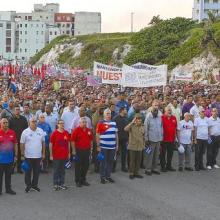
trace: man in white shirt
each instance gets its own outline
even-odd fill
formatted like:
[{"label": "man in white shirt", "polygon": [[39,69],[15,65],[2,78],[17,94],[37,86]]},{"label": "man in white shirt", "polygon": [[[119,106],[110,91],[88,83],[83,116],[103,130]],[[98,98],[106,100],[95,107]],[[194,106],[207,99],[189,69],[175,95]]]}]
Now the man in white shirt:
[{"label": "man in white shirt", "polygon": [[84,107],[80,107],[79,111],[79,115],[75,117],[74,117],[71,128],[73,129],[71,130],[73,130],[80,125],[80,118],[83,118],[81,117],[85,118],[86,122],[86,127],[90,129],[92,129],[92,123],[90,118],[86,116],[86,111]]},{"label": "man in white shirt", "polygon": [[185,158],[185,170],[189,171],[193,171],[193,169],[191,166],[191,162],[192,146],[193,140],[192,142],[193,137],[192,132],[193,134],[194,128],[192,121],[190,121],[190,115],[188,112],[184,114],[184,120],[180,121],[179,125],[178,123],[177,134],[179,144],[183,146],[185,150],[185,152],[183,153],[179,153],[179,171],[183,171],[184,161]]},{"label": "man in white shirt", "polygon": [[52,132],[55,131],[58,120],[57,115],[53,113],[52,112],[52,106],[48,104],[48,105],[45,106],[45,112],[43,114],[45,117],[45,122],[49,124],[52,130]]},{"label": "man in white shirt", "polygon": [[200,106],[201,98],[200,97],[196,97],[195,102],[194,100],[195,104],[190,110],[190,114],[193,116],[193,120],[195,120],[196,117],[197,119],[200,115],[199,114],[200,110],[202,110],[203,109],[201,105]]},{"label": "man in white shirt", "polygon": [[214,168],[218,169],[220,167],[217,165],[216,158],[217,158],[220,145],[220,119],[218,116],[218,110],[215,108],[213,108],[212,111],[212,116],[208,119],[209,131],[210,143],[207,149],[207,169],[210,170],[211,170],[213,166]]},{"label": "man in white shirt", "polygon": [[[26,162],[29,164],[30,168],[29,170],[25,172],[25,181],[26,187],[25,192],[27,193],[32,189],[39,192],[40,190],[38,187],[38,182],[40,170],[40,167],[41,161],[45,159],[45,135],[44,131],[40,128],[37,127],[37,121],[35,117],[32,117],[29,122],[30,122],[30,126],[22,132],[20,143],[21,145],[22,155],[24,155]],[[33,178],[31,181],[31,177],[33,171]]]},{"label": "man in white shirt", "polygon": [[61,117],[61,118],[64,122],[64,128],[67,132],[68,130],[69,135],[70,133],[71,135],[72,125],[74,118],[78,116],[78,112],[77,114],[74,110],[74,101],[70,100],[68,104],[68,109],[65,111],[63,113]]},{"label": "man in white shirt", "polygon": [[205,153],[206,149],[208,145],[208,119],[209,118],[205,117],[205,109],[201,109],[200,112],[200,116],[194,120],[194,125],[195,133],[194,131],[195,136],[194,140],[195,146],[195,167],[196,171],[202,170],[206,170],[205,169],[203,165],[203,156]]},{"label": "man in white shirt", "polygon": [[175,99],[171,100],[173,101],[167,106],[170,107],[171,107],[172,113],[176,118],[177,119],[177,123],[179,123],[181,119],[182,115],[182,111],[179,105],[178,106],[178,101]]}]

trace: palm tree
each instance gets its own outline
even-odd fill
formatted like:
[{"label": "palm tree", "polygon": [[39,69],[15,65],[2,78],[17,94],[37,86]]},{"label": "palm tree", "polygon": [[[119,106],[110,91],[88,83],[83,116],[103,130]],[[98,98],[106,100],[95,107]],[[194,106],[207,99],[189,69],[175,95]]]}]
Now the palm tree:
[{"label": "palm tree", "polygon": [[160,19],[160,15],[156,15],[158,16],[153,16],[153,17],[150,22],[149,25],[154,25],[158,24],[164,20]]}]

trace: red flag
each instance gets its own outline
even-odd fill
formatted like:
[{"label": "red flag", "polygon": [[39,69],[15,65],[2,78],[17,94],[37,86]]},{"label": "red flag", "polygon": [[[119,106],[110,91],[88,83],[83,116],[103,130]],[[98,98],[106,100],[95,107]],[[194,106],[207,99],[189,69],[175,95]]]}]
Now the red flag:
[{"label": "red flag", "polygon": [[97,125],[96,131],[98,134],[102,134],[106,132],[111,126],[112,125],[107,124],[104,122],[99,122]]}]

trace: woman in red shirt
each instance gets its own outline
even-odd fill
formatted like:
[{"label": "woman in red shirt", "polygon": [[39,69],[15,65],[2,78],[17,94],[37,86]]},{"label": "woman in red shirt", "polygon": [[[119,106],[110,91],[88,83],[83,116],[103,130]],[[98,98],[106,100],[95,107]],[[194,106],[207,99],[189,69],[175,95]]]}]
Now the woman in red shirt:
[{"label": "woman in red shirt", "polygon": [[66,161],[70,158],[70,140],[69,133],[65,130],[64,129],[64,121],[59,119],[58,124],[58,129],[53,132],[50,138],[50,149],[51,155],[50,159],[53,160],[53,167],[54,171],[53,178],[54,190],[56,191],[60,189],[66,190],[68,188],[64,185],[65,179],[65,165]]},{"label": "woman in red shirt", "polygon": [[77,187],[81,187],[82,185],[87,186],[91,185],[86,181],[86,176],[89,166],[89,159],[93,138],[92,130],[86,127],[87,126],[87,122],[86,118],[82,117],[81,119],[80,117],[80,123],[79,127],[78,127],[73,130],[71,139],[72,141],[72,151],[79,159],[75,164],[75,179],[76,185]]}]

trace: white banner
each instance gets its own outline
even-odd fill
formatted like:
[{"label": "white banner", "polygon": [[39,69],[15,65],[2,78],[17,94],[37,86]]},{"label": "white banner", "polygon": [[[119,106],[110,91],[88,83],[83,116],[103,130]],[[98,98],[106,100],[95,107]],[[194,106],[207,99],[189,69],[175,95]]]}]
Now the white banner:
[{"label": "white banner", "polygon": [[192,79],[192,73],[185,72],[179,71],[173,73],[174,75],[173,74],[174,81],[192,81],[193,77]]},{"label": "white banner", "polygon": [[102,78],[102,83],[105,84],[120,84],[121,82],[122,73],[122,69],[114,66],[111,66],[96,62],[94,62],[94,76],[98,76]]},{"label": "white banner", "polygon": [[122,81],[121,83],[123,87],[145,87],[162,86],[166,85],[167,81],[167,65],[154,66],[140,63],[136,63],[138,64],[135,64],[131,67],[124,64],[122,70],[123,74],[122,75]]}]

